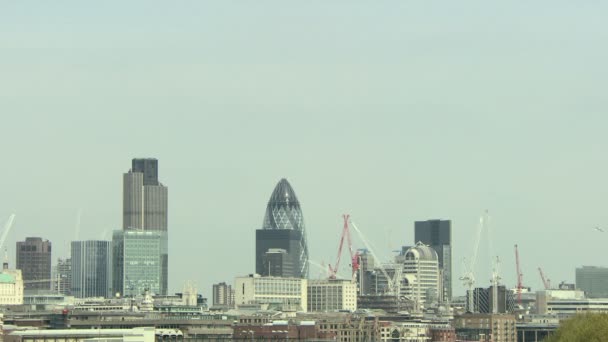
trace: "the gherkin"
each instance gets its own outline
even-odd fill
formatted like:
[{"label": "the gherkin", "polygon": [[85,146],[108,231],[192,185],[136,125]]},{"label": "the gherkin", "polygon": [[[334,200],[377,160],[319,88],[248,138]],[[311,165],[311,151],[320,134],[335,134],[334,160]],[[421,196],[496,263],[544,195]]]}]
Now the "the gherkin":
[{"label": "the gherkin", "polygon": [[272,193],[267,206],[262,228],[256,231],[256,273],[266,276],[297,277],[308,278],[308,251],[305,227],[300,204],[289,182],[285,179],[281,179]]}]

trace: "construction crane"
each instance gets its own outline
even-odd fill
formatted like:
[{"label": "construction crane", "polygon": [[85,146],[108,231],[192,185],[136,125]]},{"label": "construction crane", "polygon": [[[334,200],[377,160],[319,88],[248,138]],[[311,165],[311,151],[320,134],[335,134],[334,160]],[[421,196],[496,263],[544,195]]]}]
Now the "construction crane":
[{"label": "construction crane", "polygon": [[538,267],[538,270],[540,274],[545,290],[550,290],[551,288],[550,279],[547,279],[544,274],[542,269],[540,268],[542,267]]},{"label": "construction crane", "polygon": [[498,288],[499,282],[501,278],[499,275],[500,260],[498,256],[497,255],[493,262],[492,277],[491,282],[492,280],[492,313],[494,314],[498,313]]},{"label": "construction crane", "polygon": [[338,271],[340,263],[345,237],[347,241],[351,260],[351,266],[352,272],[351,277],[351,281],[355,280],[356,273],[358,269],[358,254],[353,251],[351,235],[350,236],[349,221],[350,215],[344,213],[343,218],[344,222],[340,240],[336,262],[332,268],[331,264],[328,265],[329,271],[329,279],[336,279],[336,275]]},{"label": "construction crane", "polygon": [[1,236],[0,237],[0,251],[4,245],[4,243],[10,230],[11,229],[14,222],[15,216],[15,214],[11,214],[4,227],[4,229]]},{"label": "construction crane", "polygon": [[399,295],[396,290],[397,286],[396,282],[398,278],[396,271],[394,277],[390,277],[388,273],[382,264],[369,243],[362,233],[358,228],[355,223],[351,220],[350,222],[352,227],[358,234],[361,240],[377,264],[385,278],[387,279],[388,290],[388,294],[393,295]]},{"label": "construction crane", "polygon": [[467,265],[465,261],[464,269],[465,269],[463,276],[459,278],[462,280],[464,285],[467,289],[468,293],[467,307],[467,311],[474,312],[473,290],[475,282],[474,271],[478,253],[481,234],[485,224],[485,216],[481,216],[479,220],[477,232],[475,238],[474,247],[472,256],[468,265]]},{"label": "construction crane", "polygon": [[515,251],[516,264],[517,280],[517,298],[518,304],[521,308],[522,303],[522,299],[523,279],[523,275],[521,271],[520,264],[519,254],[518,250],[518,246],[516,243],[514,247]]},{"label": "construction crane", "polygon": [[[10,230],[11,229],[14,222],[15,216],[15,214],[11,214],[4,227],[4,229],[1,236],[0,237],[0,251],[4,245],[4,243]],[[3,264],[3,268],[8,268],[8,257],[6,249],[5,250],[5,255]]]}]

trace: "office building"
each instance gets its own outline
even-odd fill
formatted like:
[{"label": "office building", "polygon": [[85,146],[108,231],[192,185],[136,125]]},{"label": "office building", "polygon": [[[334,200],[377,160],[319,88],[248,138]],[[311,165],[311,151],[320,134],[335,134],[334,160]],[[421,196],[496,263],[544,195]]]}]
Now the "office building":
[{"label": "office building", "polygon": [[264,254],[263,259],[263,267],[262,274],[266,276],[282,276],[288,274],[293,274],[293,264],[286,250],[282,249],[275,248],[271,248]]},{"label": "office building", "polygon": [[357,310],[357,285],[350,280],[334,279],[323,279],[319,280],[308,280],[307,292],[308,306],[307,312],[324,312],[347,311],[353,312]]},{"label": "office building", "polygon": [[415,221],[415,242],[420,242],[431,247],[437,252],[443,287],[441,293],[439,294],[442,301],[450,301],[452,297],[452,253],[451,224],[451,220],[429,220],[425,221]]},{"label": "office building", "polygon": [[51,290],[51,270],[52,266],[51,251],[51,242],[38,237],[28,237],[23,241],[16,242],[16,267],[21,270],[23,279],[25,282],[25,290]]},{"label": "office building", "polygon": [[97,297],[108,297],[112,295],[111,292],[112,283],[111,278],[111,241],[100,241],[90,240],[88,241],[71,241],[72,282],[72,295],[78,298]]},{"label": "office building", "polygon": [[158,181],[158,160],[150,158],[144,159],[136,159],[132,159],[132,166],[130,170],[123,175],[123,230],[140,230],[161,232],[162,237],[161,242],[161,264],[162,276],[159,294],[167,294],[168,284],[168,188]]},{"label": "office building", "polygon": [[371,295],[376,293],[373,289],[373,282],[375,274],[375,267],[373,257],[370,252],[366,249],[359,249],[357,252],[359,267],[356,274],[357,285],[359,295]]},{"label": "office building", "polygon": [[59,258],[53,272],[54,292],[60,294],[67,295],[67,296],[71,295],[72,271],[71,258]]},{"label": "office building", "polygon": [[268,203],[262,229],[256,230],[256,273],[265,276],[270,275],[271,270],[266,263],[269,257],[268,252],[274,249],[280,249],[285,251],[286,255],[282,256],[281,265],[282,270],[280,276],[285,277],[308,278],[308,249],[304,221],[299,202],[289,182],[285,179],[281,179],[272,193]]},{"label": "office building", "polygon": [[237,277],[235,280],[235,303],[237,307],[255,304],[260,305],[265,309],[283,311],[307,311],[307,279],[299,278],[273,277],[263,277],[256,274],[245,277]]},{"label": "office building", "polygon": [[212,292],[213,297],[212,299],[213,307],[234,308],[235,300],[235,295],[234,290],[231,285],[224,282],[216,284],[213,284],[212,288]]},{"label": "office building", "polygon": [[408,249],[402,257],[403,269],[403,278],[406,284],[401,291],[402,294],[420,304],[428,304],[437,303],[439,299],[438,294],[441,288],[441,282],[438,263],[438,257],[436,251],[430,247],[418,242],[415,246]]},{"label": "office building", "polygon": [[584,266],[576,269],[576,287],[585,292],[585,295],[589,298],[608,298],[608,267]]},{"label": "office building", "polygon": [[[474,312],[479,313],[493,313],[493,286],[486,288],[475,288],[473,291],[473,298]],[[509,290],[503,285],[499,285],[497,288],[497,306],[496,313],[512,313],[515,309],[515,296],[513,291]],[[467,290],[467,304],[469,294]]]},{"label": "office building", "polygon": [[114,294],[118,293],[124,296],[128,296],[133,297],[142,295],[146,291],[155,294],[160,294],[162,281],[162,255],[161,257],[163,233],[159,231],[125,230],[114,231],[112,243],[113,290]]}]

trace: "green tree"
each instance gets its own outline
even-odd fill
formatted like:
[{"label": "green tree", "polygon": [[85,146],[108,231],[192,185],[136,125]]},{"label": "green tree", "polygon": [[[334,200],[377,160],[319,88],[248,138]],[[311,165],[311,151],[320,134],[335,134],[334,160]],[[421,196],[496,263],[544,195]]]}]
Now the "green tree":
[{"label": "green tree", "polygon": [[608,341],[608,314],[602,313],[587,313],[577,315],[567,320],[563,321],[558,329],[554,334],[543,342],[603,342]]}]

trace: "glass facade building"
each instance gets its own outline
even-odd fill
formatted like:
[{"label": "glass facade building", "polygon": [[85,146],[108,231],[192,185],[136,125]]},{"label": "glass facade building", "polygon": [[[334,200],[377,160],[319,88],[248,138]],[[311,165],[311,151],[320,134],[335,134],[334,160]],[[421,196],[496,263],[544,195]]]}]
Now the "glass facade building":
[{"label": "glass facade building", "polygon": [[111,294],[112,278],[111,269],[111,241],[101,241],[92,240],[88,241],[71,241],[72,282],[72,295],[78,298],[95,297],[109,297]]},{"label": "glass facade building", "polygon": [[304,222],[300,204],[289,182],[285,179],[281,179],[272,193],[267,206],[262,228],[256,231],[256,273],[265,276],[272,274],[271,267],[267,266],[268,252],[273,249],[281,249],[285,251],[286,255],[283,261],[282,274],[274,276],[304,278],[308,278],[308,249]]},{"label": "glass facade building", "polygon": [[608,267],[584,266],[576,269],[576,287],[585,292],[586,297],[591,298],[608,298]]},{"label": "glass facade building", "polygon": [[137,296],[142,294],[147,290],[155,294],[159,294],[161,290],[162,280],[162,251],[163,233],[154,231],[128,230],[114,231],[112,244],[113,254],[113,293],[119,293],[124,296]]}]

